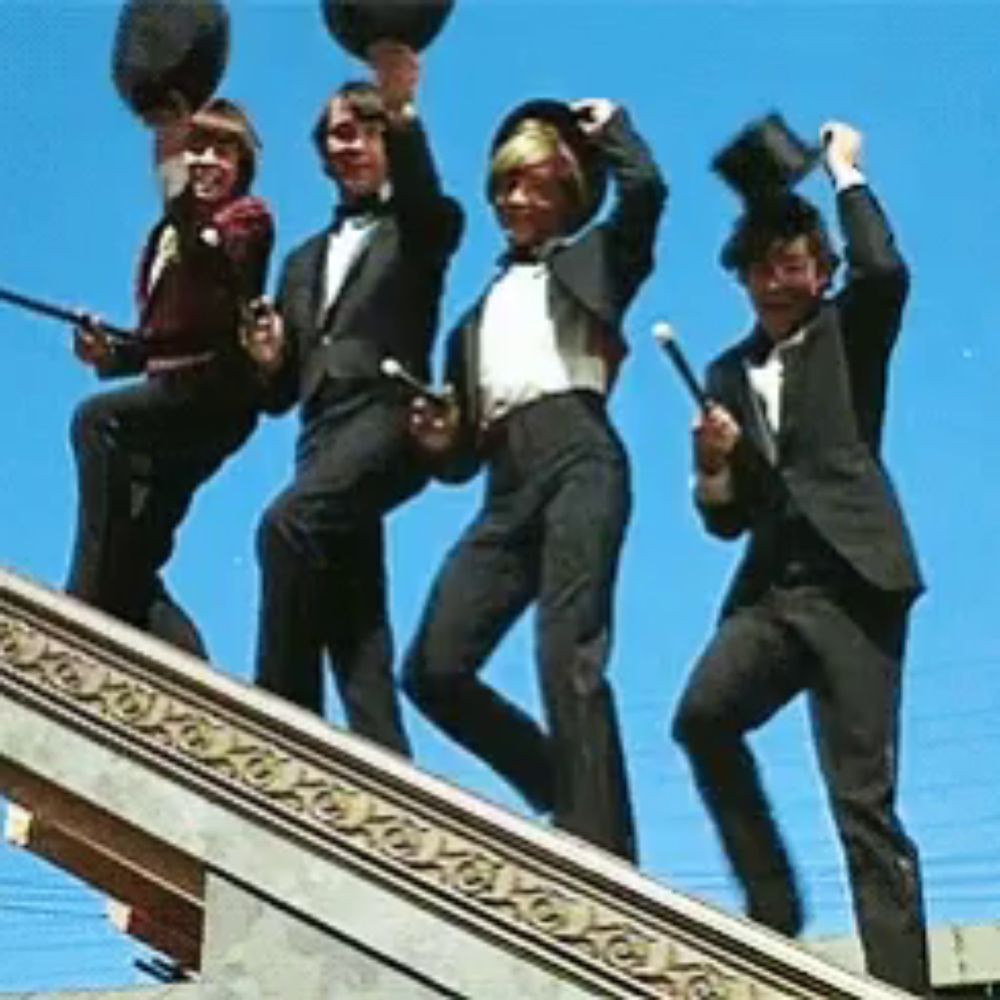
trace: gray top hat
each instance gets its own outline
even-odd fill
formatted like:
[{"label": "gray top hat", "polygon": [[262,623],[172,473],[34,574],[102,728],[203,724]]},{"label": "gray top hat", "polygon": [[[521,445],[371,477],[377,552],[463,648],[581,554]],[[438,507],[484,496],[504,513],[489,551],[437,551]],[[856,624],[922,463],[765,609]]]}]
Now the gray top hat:
[{"label": "gray top hat", "polygon": [[386,39],[402,42],[416,50],[422,50],[437,35],[451,11],[453,0],[321,0],[324,18],[328,29],[335,40],[354,55],[365,58],[368,47],[375,41]]},{"label": "gray top hat", "polygon": [[809,146],[791,130],[780,115],[775,112],[751,122],[725,147],[713,158],[712,167],[733,190],[747,203],[769,200],[788,191],[811,171],[818,160],[820,151],[818,147]]},{"label": "gray top hat", "polygon": [[119,94],[134,112],[148,122],[180,111],[195,111],[211,97],[221,79],[228,57],[229,35],[229,16],[221,0],[125,0],[118,22],[113,45],[112,76]]}]

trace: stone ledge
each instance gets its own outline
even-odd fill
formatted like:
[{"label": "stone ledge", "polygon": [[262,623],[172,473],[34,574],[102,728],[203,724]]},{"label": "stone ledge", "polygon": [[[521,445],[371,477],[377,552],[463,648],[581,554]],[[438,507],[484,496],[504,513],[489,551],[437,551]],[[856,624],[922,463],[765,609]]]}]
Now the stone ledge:
[{"label": "stone ledge", "polygon": [[[880,998],[902,994],[831,966],[781,937],[655,884],[616,859],[570,837],[535,826],[415,769],[406,761],[246,685],[69,599],[0,571],[0,697],[108,752],[111,771],[137,767],[402,901],[599,996],[759,1000],[771,997]],[[147,818],[146,832],[225,871],[227,853],[216,844],[212,856],[202,855],[197,829],[160,829]],[[14,758],[21,769],[43,768],[44,747],[39,745],[33,762],[0,736],[0,757]],[[236,878],[253,881],[252,872],[232,871]],[[309,912],[308,899],[290,901]]]}]

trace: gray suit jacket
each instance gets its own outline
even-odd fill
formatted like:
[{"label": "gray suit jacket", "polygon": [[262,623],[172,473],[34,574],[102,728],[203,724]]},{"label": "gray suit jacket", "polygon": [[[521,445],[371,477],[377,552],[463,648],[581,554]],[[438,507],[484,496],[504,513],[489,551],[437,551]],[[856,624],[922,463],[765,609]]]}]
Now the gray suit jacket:
[{"label": "gray suit jacket", "polygon": [[[558,246],[548,259],[553,295],[567,296],[593,317],[601,340],[599,346],[614,373],[628,351],[622,328],[623,316],[642,282],[653,269],[655,235],[668,191],[647,145],[632,127],[626,112],[620,108],[604,128],[599,142],[616,182],[616,202],[609,216],[569,243]],[[479,424],[479,331],[482,312],[492,281],[471,309],[467,311],[448,337],[445,379],[456,389],[462,413],[461,433],[456,449],[435,466],[434,475],[445,481],[460,482],[473,476],[481,463]]]},{"label": "gray suit jacket", "polygon": [[832,300],[823,303],[808,325],[802,343],[785,351],[781,430],[775,440],[749,385],[747,366],[760,351],[767,335],[758,330],[717,358],[708,368],[707,393],[731,412],[745,433],[732,462],[734,495],[728,504],[699,506],[708,531],[729,539],[750,531],[750,543],[724,607],[727,611],[757,598],[770,582],[776,542],[789,509],[799,514],[860,577],[879,590],[914,596],[923,588],[916,557],[893,486],[880,458],[890,355],[897,338],[908,287],[908,274],[878,203],[866,186],[855,186],[838,194],[838,209],[845,237],[849,275],[843,290]]},{"label": "gray suit jacket", "polygon": [[274,413],[282,412],[298,401],[306,406],[327,377],[347,385],[370,386],[380,378],[380,363],[385,356],[393,356],[419,378],[428,377],[429,357],[438,325],[440,301],[446,267],[460,239],[464,217],[458,204],[442,192],[425,135],[418,122],[386,131],[386,141],[393,195],[369,242],[353,263],[335,303],[326,314],[323,310],[324,273],[329,227],[309,239],[287,257],[280,276],[277,306],[285,322],[286,348],[282,366],[270,382],[266,409]]}]

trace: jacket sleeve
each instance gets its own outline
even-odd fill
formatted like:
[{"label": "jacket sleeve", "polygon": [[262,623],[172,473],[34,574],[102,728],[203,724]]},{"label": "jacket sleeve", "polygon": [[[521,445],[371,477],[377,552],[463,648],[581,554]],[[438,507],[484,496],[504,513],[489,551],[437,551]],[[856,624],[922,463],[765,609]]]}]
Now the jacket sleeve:
[{"label": "jacket sleeve", "polygon": [[138,335],[127,340],[119,339],[112,341],[111,352],[107,358],[97,366],[96,373],[101,380],[109,380],[139,374],[144,370],[148,353],[148,347]]},{"label": "jacket sleeve", "polygon": [[837,197],[838,214],[844,237],[848,271],[845,285],[837,300],[841,312],[843,329],[848,350],[885,355],[892,349],[900,328],[902,313],[909,289],[909,275],[907,267],[899,253],[887,219],[879,203],[867,185],[861,184],[842,190]]},{"label": "jacket sleeve", "polygon": [[609,217],[599,226],[609,247],[610,264],[615,278],[616,305],[623,311],[653,267],[655,242],[658,225],[668,196],[668,188],[649,147],[633,126],[627,112],[620,107],[606,125],[598,139],[615,181],[616,200]]},{"label": "jacket sleeve", "polygon": [[203,284],[213,284],[233,297],[240,305],[261,294],[266,278],[268,264],[274,241],[274,227],[272,217],[265,202],[257,197],[243,196],[216,210],[207,220],[195,221],[183,206],[175,211],[181,256]]},{"label": "jacket sleeve", "polygon": [[226,205],[213,216],[211,227],[218,235],[218,251],[225,257],[230,274],[230,280],[241,302],[246,302],[260,295],[264,289],[270,255],[273,248],[275,236],[273,219],[265,202],[258,198],[245,196]]},{"label": "jacket sleeve", "polygon": [[411,120],[388,126],[386,133],[386,149],[393,192],[393,201],[400,223],[403,239],[415,241],[417,251],[430,267],[439,268],[456,249],[460,241],[464,223],[463,211],[455,200],[443,193],[426,134],[418,119]]}]

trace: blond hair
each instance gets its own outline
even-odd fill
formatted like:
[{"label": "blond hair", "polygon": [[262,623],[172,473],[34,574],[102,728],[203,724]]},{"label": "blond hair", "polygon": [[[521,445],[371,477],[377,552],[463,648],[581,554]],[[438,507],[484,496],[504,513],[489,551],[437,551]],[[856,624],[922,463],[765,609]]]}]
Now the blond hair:
[{"label": "blond hair", "polygon": [[577,216],[584,211],[589,195],[587,183],[579,162],[554,125],[537,118],[524,118],[516,127],[509,137],[499,147],[494,154],[490,163],[489,194],[492,201],[503,177],[510,171],[554,160],[557,164],[559,176],[573,210]]}]

